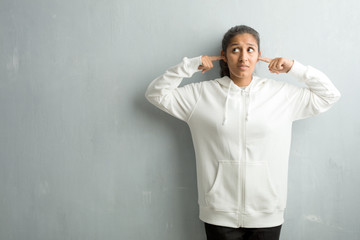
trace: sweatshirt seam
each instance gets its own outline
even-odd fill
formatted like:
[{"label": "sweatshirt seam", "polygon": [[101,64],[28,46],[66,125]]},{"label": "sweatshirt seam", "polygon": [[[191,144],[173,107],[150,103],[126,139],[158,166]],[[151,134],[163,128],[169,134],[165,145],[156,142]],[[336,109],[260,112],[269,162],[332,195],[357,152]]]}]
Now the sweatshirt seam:
[{"label": "sweatshirt seam", "polygon": [[198,103],[200,100],[202,96],[203,89],[203,85],[204,85],[202,81],[200,84],[201,86],[199,96],[194,105],[193,108],[190,113],[188,118],[187,118],[186,122],[189,122],[191,118],[197,107]]}]

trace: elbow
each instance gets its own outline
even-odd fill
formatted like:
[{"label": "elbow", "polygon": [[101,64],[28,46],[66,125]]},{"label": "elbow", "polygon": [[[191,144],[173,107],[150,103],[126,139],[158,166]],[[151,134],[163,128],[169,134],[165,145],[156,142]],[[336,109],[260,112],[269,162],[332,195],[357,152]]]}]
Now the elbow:
[{"label": "elbow", "polygon": [[145,99],[146,97],[147,101],[154,105],[156,105],[156,102],[153,96],[152,98],[151,95],[146,92],[145,95]]},{"label": "elbow", "polygon": [[341,93],[336,89],[337,90],[333,92],[332,96],[327,99],[327,101],[326,101],[329,106],[331,106],[337,102],[341,97]]},{"label": "elbow", "polygon": [[152,91],[148,89],[145,93],[145,98],[152,104],[156,106],[158,106],[160,103],[161,98],[157,95],[152,92]]},{"label": "elbow", "polygon": [[335,102],[336,102],[341,98],[341,94],[337,89],[337,92],[335,94]]},{"label": "elbow", "polygon": [[149,102],[153,103],[154,95],[154,94],[151,88],[150,87],[148,88],[147,89],[145,93],[145,97]]},{"label": "elbow", "polygon": [[328,111],[341,97],[341,95],[339,91],[334,91],[333,94],[321,97],[314,97],[312,100],[312,109],[313,115],[315,115]]},{"label": "elbow", "polygon": [[330,94],[326,97],[324,99],[328,105],[332,105],[336,103],[341,97],[341,94],[338,89],[334,88],[336,89],[333,89],[331,94]]}]

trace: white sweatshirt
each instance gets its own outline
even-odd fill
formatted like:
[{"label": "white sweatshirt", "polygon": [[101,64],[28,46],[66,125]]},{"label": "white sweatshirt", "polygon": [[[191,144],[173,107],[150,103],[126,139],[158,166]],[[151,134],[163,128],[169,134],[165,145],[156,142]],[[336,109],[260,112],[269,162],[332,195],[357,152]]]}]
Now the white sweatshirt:
[{"label": "white sweatshirt", "polygon": [[189,84],[182,87],[178,87],[183,78],[189,78],[196,72],[201,64],[201,56],[194,58],[184,58],[181,63],[169,69],[161,76],[155,79],[149,86],[146,92],[146,98],[157,107],[186,122],[190,128],[194,145],[196,157],[198,192],[198,201],[200,209],[200,219],[205,222],[216,225],[231,227],[242,227],[253,228],[278,226],[282,224],[287,195],[288,161],[291,141],[292,121],[312,116],[327,110],[340,98],[340,93],[323,73],[309,66],[305,66],[296,61],[288,74],[292,75],[306,83],[307,87],[301,88],[287,83],[254,76],[249,86],[243,89],[234,84],[229,77]]}]

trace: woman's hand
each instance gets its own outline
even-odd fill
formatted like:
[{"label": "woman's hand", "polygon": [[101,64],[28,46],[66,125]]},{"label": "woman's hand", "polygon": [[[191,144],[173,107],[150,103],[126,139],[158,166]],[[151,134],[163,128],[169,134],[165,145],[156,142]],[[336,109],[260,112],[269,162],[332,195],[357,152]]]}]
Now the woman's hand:
[{"label": "woman's hand", "polygon": [[281,58],[276,58],[272,59],[259,57],[258,59],[261,61],[263,61],[269,63],[269,65],[268,67],[270,72],[278,74],[281,73],[288,73],[291,69],[295,61],[284,58],[280,57]]},{"label": "woman's hand", "polygon": [[203,71],[201,72],[204,73],[209,70],[213,68],[213,64],[212,61],[223,60],[226,58],[223,56],[202,56],[201,59],[202,65],[199,66],[198,69]]}]

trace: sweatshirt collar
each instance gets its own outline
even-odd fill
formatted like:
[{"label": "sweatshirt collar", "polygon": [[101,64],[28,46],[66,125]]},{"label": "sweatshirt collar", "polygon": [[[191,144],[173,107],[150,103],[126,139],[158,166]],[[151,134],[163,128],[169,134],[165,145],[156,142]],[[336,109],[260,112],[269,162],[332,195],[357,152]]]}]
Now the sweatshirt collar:
[{"label": "sweatshirt collar", "polygon": [[[231,92],[237,92],[242,90],[241,87],[237,86],[228,76],[224,76],[224,77],[217,79],[216,78],[217,82],[225,88],[229,88],[231,85]],[[253,92],[259,89],[261,81],[262,82],[264,81],[258,77],[253,75],[252,80],[248,86],[243,90],[246,92],[250,92],[250,90]]]},{"label": "sweatshirt collar", "polygon": [[237,92],[243,91],[249,94],[251,89],[251,92],[257,90],[263,81],[257,77],[255,76],[252,77],[252,81],[250,83],[244,90],[240,87],[233,83],[233,81],[227,76],[225,76],[225,77],[217,79],[220,85],[224,86],[225,90],[227,87],[227,92],[225,101],[224,112],[223,120],[222,125],[224,125],[227,123],[228,113],[228,104],[230,96],[232,92],[239,93]]}]

